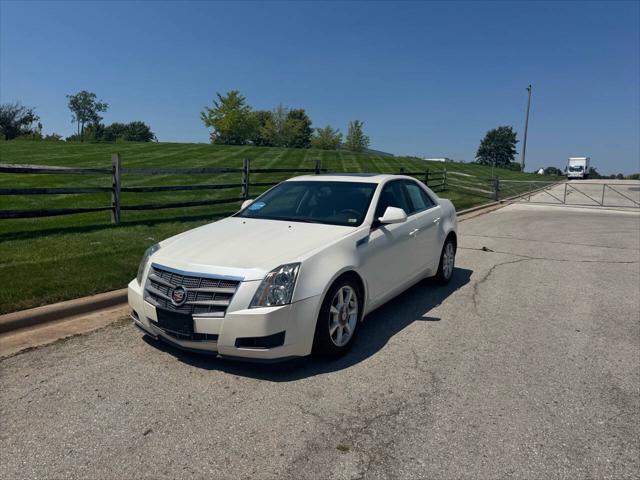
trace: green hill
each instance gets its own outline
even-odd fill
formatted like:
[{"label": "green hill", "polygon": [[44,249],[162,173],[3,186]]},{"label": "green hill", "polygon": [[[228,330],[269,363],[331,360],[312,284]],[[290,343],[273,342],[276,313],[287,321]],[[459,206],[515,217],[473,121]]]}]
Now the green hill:
[{"label": "green hill", "polygon": [[[146,247],[162,239],[236,210],[237,203],[213,206],[149,211],[122,211],[122,225],[110,226],[109,211],[58,217],[0,220],[0,240],[2,247],[0,262],[0,277],[11,280],[0,292],[0,313],[124,287],[135,275],[140,256]],[[123,167],[186,167],[209,166],[240,167],[244,158],[250,159],[252,167],[273,168],[313,168],[317,159],[329,171],[397,173],[404,171],[447,170],[448,188],[438,195],[451,199],[459,210],[490,201],[490,168],[472,164],[427,162],[417,159],[337,151],[163,143],[86,144],[20,141],[0,142],[0,159],[1,163],[96,167],[111,167],[111,153],[121,153]],[[110,202],[110,193],[99,194],[0,196],[0,210],[108,206]],[[0,173],[0,188],[37,187],[110,187],[109,176],[65,175],[20,175]],[[124,186],[144,186],[223,183],[240,183],[240,173],[209,175],[124,175],[122,181]],[[122,200],[125,205],[203,200],[240,196],[240,188],[144,194],[124,192]],[[537,175],[495,169],[500,178],[513,180],[540,179]],[[263,174],[252,176],[252,182],[269,182],[283,180],[292,174]],[[253,198],[267,187],[251,190]]]}]

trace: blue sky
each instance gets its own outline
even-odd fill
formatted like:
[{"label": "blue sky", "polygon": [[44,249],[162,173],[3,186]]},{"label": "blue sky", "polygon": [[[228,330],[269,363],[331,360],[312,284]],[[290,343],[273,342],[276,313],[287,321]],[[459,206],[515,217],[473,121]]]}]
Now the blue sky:
[{"label": "blue sky", "polygon": [[512,124],[522,137],[528,83],[534,84],[527,156],[527,168],[552,165],[563,166],[569,156],[589,155],[601,173],[640,171],[640,2],[424,2],[393,3],[373,2],[210,3],[206,2],[0,2],[0,101],[19,101],[36,108],[46,131],[69,135],[74,131],[64,95],[86,88],[111,105],[104,122],[142,120],[149,123],[161,141],[208,142],[208,133],[198,115],[217,93],[239,88],[255,109],[269,109],[278,104],[306,109],[317,126],[331,125],[345,131],[348,120],[363,119],[374,148],[396,153],[473,160],[480,139],[490,127]]}]

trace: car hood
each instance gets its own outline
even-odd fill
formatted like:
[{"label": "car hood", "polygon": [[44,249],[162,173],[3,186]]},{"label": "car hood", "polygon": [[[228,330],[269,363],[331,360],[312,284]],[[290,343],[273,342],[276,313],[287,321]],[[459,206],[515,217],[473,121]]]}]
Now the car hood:
[{"label": "car hood", "polygon": [[186,232],[161,242],[161,248],[152,256],[151,261],[156,264],[187,272],[202,273],[225,276],[239,277],[245,280],[261,280],[268,271],[282,264],[299,261],[306,255],[323,247],[357,230],[351,227],[321,224],[230,217]]}]

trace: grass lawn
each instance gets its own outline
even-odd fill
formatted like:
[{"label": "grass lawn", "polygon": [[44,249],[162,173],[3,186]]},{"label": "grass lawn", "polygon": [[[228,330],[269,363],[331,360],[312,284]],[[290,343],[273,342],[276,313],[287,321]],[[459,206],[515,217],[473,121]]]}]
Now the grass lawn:
[{"label": "grass lawn", "polygon": [[[0,314],[124,287],[135,276],[140,258],[146,247],[165,238],[235,211],[239,204],[148,211],[121,211],[122,225],[111,226],[109,211],[45,218],[0,220],[0,277],[5,281],[0,293]],[[216,166],[241,167],[243,158],[250,158],[254,167],[312,168],[318,158],[324,167],[333,171],[398,173],[402,167],[407,171],[441,170],[445,164],[398,157],[389,157],[334,151],[160,143],[140,144],[76,144],[20,141],[0,142],[0,162],[47,165],[111,167],[111,153],[120,152],[124,167],[171,167]],[[449,189],[439,194],[453,201],[459,210],[490,201],[489,184],[490,168],[472,164],[447,163]],[[0,196],[0,209],[23,209],[106,206],[110,204],[110,193],[95,194],[14,196]],[[105,175],[16,175],[1,173],[0,188],[110,186],[110,177]],[[219,174],[215,175],[122,175],[123,186],[140,186],[219,183],[240,183],[240,174]],[[123,193],[122,204],[178,202],[240,196],[239,189],[149,193]],[[539,180],[540,176],[496,169],[499,178],[514,180]],[[288,175],[281,174],[252,175],[252,182],[284,180]],[[252,198],[265,189],[256,188],[251,191]]]}]

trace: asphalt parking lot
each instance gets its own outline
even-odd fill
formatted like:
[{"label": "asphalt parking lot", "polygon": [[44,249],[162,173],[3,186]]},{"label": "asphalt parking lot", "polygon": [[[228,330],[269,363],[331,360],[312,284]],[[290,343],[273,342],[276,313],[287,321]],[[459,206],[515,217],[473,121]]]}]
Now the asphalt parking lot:
[{"label": "asphalt parking lot", "polygon": [[323,478],[519,478],[639,478],[640,469],[640,215],[631,212],[551,206],[513,205],[461,223],[457,268],[452,284],[443,288],[425,280],[369,316],[350,355],[335,362],[308,360],[280,366],[239,364],[181,352],[143,338],[127,321],[0,361],[0,478],[29,478]]}]

